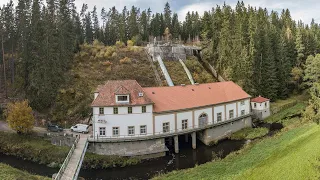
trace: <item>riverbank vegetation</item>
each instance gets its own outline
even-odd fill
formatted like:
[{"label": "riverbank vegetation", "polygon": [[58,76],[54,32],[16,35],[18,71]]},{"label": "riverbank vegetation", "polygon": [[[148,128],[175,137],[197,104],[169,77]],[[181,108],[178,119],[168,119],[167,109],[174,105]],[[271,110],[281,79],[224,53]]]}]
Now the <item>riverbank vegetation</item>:
[{"label": "riverbank vegetation", "polygon": [[133,157],[129,157],[111,156],[100,155],[96,154],[87,152],[84,159],[82,166],[83,169],[103,169],[117,167],[123,167],[133,165],[135,165],[141,162],[141,159]]},{"label": "riverbank vegetation", "polygon": [[5,164],[1,163],[0,164],[0,179],[3,180],[50,180],[51,178],[44,177],[35,175],[33,175],[24,171],[19,170]]},{"label": "riverbank vegetation", "polygon": [[[0,132],[0,153],[15,156],[19,158],[46,165],[52,167],[58,167],[62,164],[66,157],[71,147],[62,146],[58,146],[52,145],[50,141],[44,138],[28,135],[23,136],[11,133]],[[137,158],[133,158],[116,156],[107,156],[95,154],[87,152],[84,160],[82,168],[85,169],[102,169],[114,167],[121,167],[138,164],[141,160]]]},{"label": "riverbank vegetation", "polygon": [[230,137],[231,140],[241,140],[243,139],[250,140],[258,138],[265,136],[269,132],[268,128],[264,128],[262,127],[260,128],[245,128],[232,134]]},{"label": "riverbank vegetation", "polygon": [[40,164],[44,164],[53,167],[58,167],[64,160],[67,155],[70,148],[63,146],[56,146],[52,145],[50,141],[44,139],[44,138],[28,135],[23,135],[23,136],[11,133],[0,132],[0,153],[11,155],[27,160],[29,160]]}]

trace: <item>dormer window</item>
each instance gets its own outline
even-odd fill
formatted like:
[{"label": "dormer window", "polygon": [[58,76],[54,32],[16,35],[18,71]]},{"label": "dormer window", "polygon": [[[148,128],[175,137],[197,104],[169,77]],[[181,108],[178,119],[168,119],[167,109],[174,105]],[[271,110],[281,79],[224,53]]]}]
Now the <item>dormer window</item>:
[{"label": "dormer window", "polygon": [[129,103],[129,95],[116,95],[116,102],[119,103]]}]

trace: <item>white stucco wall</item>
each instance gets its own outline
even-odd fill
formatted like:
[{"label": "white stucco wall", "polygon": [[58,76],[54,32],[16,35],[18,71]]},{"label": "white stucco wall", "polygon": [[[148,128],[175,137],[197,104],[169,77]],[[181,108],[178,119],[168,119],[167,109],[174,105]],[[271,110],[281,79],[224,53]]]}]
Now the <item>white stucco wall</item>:
[{"label": "white stucco wall", "polygon": [[195,127],[198,127],[199,125],[199,116],[204,113],[207,114],[208,118],[208,123],[211,124],[213,123],[212,118],[212,107],[208,107],[210,108],[198,109],[194,111],[195,121],[194,120],[195,124]]},{"label": "white stucco wall", "polygon": [[[270,102],[268,101],[261,103],[256,103],[256,108],[254,107],[254,103],[256,102],[251,102],[251,105],[252,109],[257,110],[263,110],[271,108],[270,107]],[[268,106],[265,106],[265,102],[267,105]]]},{"label": "white stucco wall", "polygon": [[188,122],[188,129],[191,129],[193,126],[193,122],[192,111],[188,111],[188,112],[177,113],[177,129],[180,130],[182,129],[182,120],[186,120],[187,118]]},{"label": "white stucco wall", "polygon": [[[128,107],[119,107],[118,110],[119,114],[113,114],[113,107],[105,107],[104,110],[105,115],[99,115],[99,107],[94,107],[93,110],[94,117],[95,122],[98,120],[106,120],[106,123],[95,123],[95,135],[99,134],[99,127],[106,127],[106,136],[111,138],[112,134],[112,127],[119,127],[121,137],[128,137],[128,126],[134,126],[136,135],[140,134],[140,125],[147,125],[147,134],[150,135],[162,133],[163,129],[163,123],[168,122],[170,123],[170,131],[173,132],[177,129],[180,130],[182,129],[182,120],[188,119],[188,128],[192,128],[194,123],[194,127],[199,127],[199,116],[203,113],[207,114],[209,124],[217,123],[217,113],[222,113],[222,121],[229,120],[229,110],[234,110],[234,117],[241,116],[241,110],[245,110],[246,114],[250,112],[250,99],[244,100],[244,105],[241,105],[241,101],[217,105],[213,106],[214,110],[214,115],[212,111],[212,106],[206,107],[205,108],[179,112],[174,112],[166,114],[152,114],[153,109],[151,104],[147,106],[147,113],[141,113],[142,107],[140,106],[133,106],[132,109],[133,113],[128,115]],[[237,108],[238,103],[238,112],[236,112]],[[153,126],[155,130],[153,133]],[[176,115],[176,121],[175,118],[175,113]],[[153,118],[154,120],[154,126],[153,123]]]},{"label": "white stucco wall", "polygon": [[229,120],[230,119],[229,115],[229,111],[232,110],[233,110],[233,118],[235,118],[237,116],[236,111],[236,106],[237,102],[232,103],[228,104],[226,106],[226,120]]},{"label": "white stucco wall", "polygon": [[[118,107],[118,114],[113,114],[113,107],[104,107],[104,115],[99,115],[99,107],[93,107],[93,119],[95,123],[94,124],[94,134],[95,136],[99,135],[99,127],[106,127],[106,136],[112,136],[112,128],[115,127],[119,127],[120,131],[120,136],[128,136],[128,126],[135,126],[135,133],[136,135],[140,134],[140,126],[145,125],[147,126],[147,135],[153,135],[153,124],[152,105],[148,105],[146,109],[148,111],[145,113],[141,113],[142,106],[133,107],[133,112],[132,114],[128,114],[128,107]],[[105,123],[98,123],[98,120],[104,120],[107,122]]]},{"label": "white stucco wall", "polygon": [[214,109],[214,123],[217,123],[217,115],[218,113],[222,113],[222,121],[223,121],[225,116],[224,113],[225,115],[224,109],[224,105],[218,105],[220,106],[215,106]]},{"label": "white stucco wall", "polygon": [[172,114],[160,115],[156,115],[155,118],[155,134],[157,134],[162,133],[163,129],[163,123],[169,122],[170,130],[172,133],[175,129],[175,116],[172,112]]},{"label": "white stucco wall", "polygon": [[238,116],[241,116],[241,111],[244,110],[245,110],[245,114],[249,113],[250,111],[251,113],[250,100],[251,99],[245,99],[247,100],[243,100],[244,104],[245,105],[241,105],[241,101],[236,102],[238,103]]}]

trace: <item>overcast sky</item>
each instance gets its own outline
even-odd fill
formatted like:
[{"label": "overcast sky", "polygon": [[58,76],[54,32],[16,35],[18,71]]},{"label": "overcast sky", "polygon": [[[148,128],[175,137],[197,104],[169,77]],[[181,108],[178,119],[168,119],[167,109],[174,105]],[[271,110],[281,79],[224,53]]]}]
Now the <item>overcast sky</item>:
[{"label": "overcast sky", "polygon": [[[103,6],[108,9],[114,6],[120,11],[125,6],[130,7],[133,5],[138,7],[143,10],[150,7],[153,12],[163,12],[164,4],[168,1],[170,4],[173,11],[178,13],[180,20],[183,20],[185,15],[189,11],[198,11],[201,16],[204,11],[209,10],[217,5],[223,5],[224,1],[234,7],[238,0],[75,0],[78,9],[79,11],[83,3],[87,3],[91,10],[95,4],[100,11]],[[320,15],[319,10],[320,4],[320,0],[244,0],[246,5],[250,4],[250,5],[258,7],[265,7],[269,10],[275,10],[280,12],[282,9],[287,8],[290,10],[292,17],[296,20],[301,20],[306,23],[310,23],[313,17],[318,24],[320,21]],[[0,3],[3,4],[9,2],[9,0],[0,0]],[[18,0],[14,0],[16,6]]]}]

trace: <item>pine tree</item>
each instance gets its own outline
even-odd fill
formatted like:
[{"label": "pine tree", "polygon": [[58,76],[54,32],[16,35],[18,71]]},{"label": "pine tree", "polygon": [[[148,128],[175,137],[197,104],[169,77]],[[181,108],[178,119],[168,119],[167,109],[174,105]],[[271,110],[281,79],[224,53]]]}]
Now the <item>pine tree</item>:
[{"label": "pine tree", "polygon": [[93,39],[100,39],[99,34],[100,36],[100,28],[99,21],[97,13],[97,9],[95,5],[94,8],[92,12],[92,16],[93,28]]},{"label": "pine tree", "polygon": [[[297,57],[296,62],[296,66],[299,67],[303,64],[304,64],[305,58],[305,47],[303,43],[302,31],[302,27],[299,27],[297,30],[296,40],[295,44],[296,44]],[[302,26],[301,22],[300,21],[300,26]]]},{"label": "pine tree", "polygon": [[178,15],[175,13],[173,14],[172,23],[172,27],[171,32],[173,39],[178,39],[180,34],[180,23],[178,19]]},{"label": "pine tree", "polygon": [[164,13],[164,24],[165,28],[169,28],[171,31],[172,27],[172,23],[171,25],[172,21],[172,17],[171,19],[172,12],[170,8],[170,4],[168,2],[165,4]]},{"label": "pine tree", "polygon": [[139,34],[139,29],[137,19],[138,9],[136,7],[132,6],[128,19],[129,35],[129,37],[127,38],[131,39],[135,36]]}]

